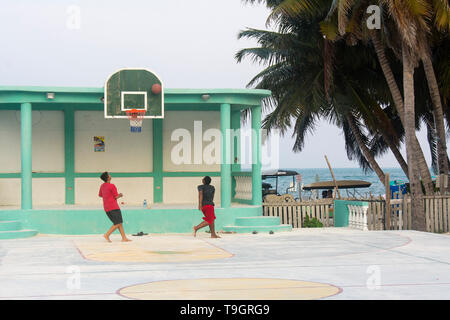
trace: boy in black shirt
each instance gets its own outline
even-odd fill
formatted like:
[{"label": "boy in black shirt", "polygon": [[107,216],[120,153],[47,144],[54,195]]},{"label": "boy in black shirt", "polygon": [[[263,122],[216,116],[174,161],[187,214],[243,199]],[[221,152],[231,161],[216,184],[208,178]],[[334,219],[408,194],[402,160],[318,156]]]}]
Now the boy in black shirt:
[{"label": "boy in black shirt", "polygon": [[199,201],[198,208],[204,215],[203,219],[204,221],[198,225],[193,227],[194,233],[194,237],[196,236],[196,232],[200,229],[209,225],[211,233],[211,238],[220,238],[215,232],[215,227],[214,220],[216,219],[214,211],[214,205],[215,205],[213,201],[215,190],[214,186],[210,185],[211,179],[208,175],[201,180],[203,184],[198,186],[197,188],[199,192]]}]

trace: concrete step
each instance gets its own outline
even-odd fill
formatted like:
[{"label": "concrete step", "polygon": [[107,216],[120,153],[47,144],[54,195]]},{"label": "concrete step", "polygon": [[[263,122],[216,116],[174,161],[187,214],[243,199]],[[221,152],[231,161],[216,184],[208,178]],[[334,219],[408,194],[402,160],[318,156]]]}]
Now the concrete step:
[{"label": "concrete step", "polygon": [[265,217],[260,216],[256,217],[246,217],[236,218],[234,224],[237,226],[268,226],[279,225],[281,222],[280,217]]},{"label": "concrete step", "polygon": [[19,221],[0,221],[0,231],[17,231],[22,229],[22,223]]},{"label": "concrete step", "polygon": [[277,232],[281,232],[292,231],[292,226],[290,225],[283,225],[277,224],[279,225],[263,226],[227,226],[223,227],[224,232],[246,233],[252,233],[255,231],[259,233],[270,233],[270,231]]},{"label": "concrete step", "polygon": [[0,231],[0,238],[1,240],[10,239],[15,239],[26,238],[35,236],[38,232],[35,230],[20,230],[16,231]]},{"label": "concrete step", "polygon": [[0,221],[13,221],[20,220],[21,213],[18,211],[9,211],[5,210],[5,211],[0,210]]}]

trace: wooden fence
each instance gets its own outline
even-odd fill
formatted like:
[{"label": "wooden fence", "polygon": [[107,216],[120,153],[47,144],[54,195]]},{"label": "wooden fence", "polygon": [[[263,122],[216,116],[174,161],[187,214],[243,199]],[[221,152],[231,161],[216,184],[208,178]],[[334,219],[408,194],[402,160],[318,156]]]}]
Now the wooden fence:
[{"label": "wooden fence", "polygon": [[[410,230],[412,225],[411,210],[411,201],[409,197],[405,197],[403,198],[390,200],[391,211],[386,216],[386,202],[383,200],[369,200],[368,221],[368,226],[369,230]],[[450,232],[450,196],[427,196],[423,197],[423,202],[426,221],[426,231],[435,233]]]},{"label": "wooden fence", "polygon": [[[311,219],[316,218],[322,223],[324,227],[330,227],[334,226],[334,218],[333,199],[324,199],[324,200],[309,202],[298,202],[294,201],[284,202],[263,202],[263,216],[279,216],[282,224],[290,224],[294,228],[303,228],[306,215]],[[380,198],[376,199],[372,198],[363,201],[368,202],[367,221],[369,230],[412,230],[411,201],[409,197],[405,197],[401,199],[394,199],[390,200],[390,212],[386,215],[386,201]],[[423,202],[426,219],[426,231],[436,233],[450,232],[450,195],[443,196],[424,196]]]},{"label": "wooden fence", "polygon": [[314,202],[296,202],[274,203],[263,203],[263,216],[279,216],[282,224],[290,224],[294,228],[302,228],[307,214],[310,219],[315,218],[321,222],[324,227],[334,226],[334,221],[333,200],[331,199],[326,201]]}]

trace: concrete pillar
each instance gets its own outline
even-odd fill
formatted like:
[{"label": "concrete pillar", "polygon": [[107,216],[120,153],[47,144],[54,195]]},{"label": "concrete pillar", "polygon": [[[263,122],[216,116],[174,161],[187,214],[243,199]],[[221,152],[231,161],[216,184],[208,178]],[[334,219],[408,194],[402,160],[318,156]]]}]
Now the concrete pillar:
[{"label": "concrete pillar", "polygon": [[65,120],[65,175],[66,183],[65,198],[65,202],[67,205],[71,205],[75,204],[75,152],[75,123],[74,119],[75,113],[74,109],[68,107],[64,110]]},{"label": "concrete pillar", "polygon": [[231,205],[231,163],[230,159],[231,151],[231,141],[229,132],[231,127],[231,108],[230,104],[223,104],[220,106],[221,122],[222,148],[221,149],[222,160],[221,165],[221,208],[229,208]]},{"label": "concrete pillar", "polygon": [[24,210],[28,210],[32,209],[32,107],[30,103],[22,103],[21,106],[21,208]]},{"label": "concrete pillar", "polygon": [[261,148],[261,123],[262,109],[260,104],[259,106],[253,107],[251,111],[252,133],[252,147],[252,205],[262,205],[262,180],[261,173],[262,175]]},{"label": "concrete pillar", "polygon": [[154,203],[163,203],[163,147],[163,119],[153,119],[153,166],[154,178],[153,176],[154,190],[153,199]]}]

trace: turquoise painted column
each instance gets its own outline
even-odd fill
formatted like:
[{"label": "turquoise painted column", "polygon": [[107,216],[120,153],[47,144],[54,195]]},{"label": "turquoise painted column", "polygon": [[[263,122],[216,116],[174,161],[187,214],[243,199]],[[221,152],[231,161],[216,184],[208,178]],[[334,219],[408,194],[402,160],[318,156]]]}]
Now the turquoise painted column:
[{"label": "turquoise painted column", "polygon": [[221,208],[229,208],[231,205],[231,162],[230,158],[231,154],[231,141],[230,137],[231,117],[231,108],[230,104],[221,104],[220,108],[221,122],[221,130],[222,140],[221,157],[222,161],[221,166]]},{"label": "turquoise painted column", "polygon": [[65,203],[69,205],[75,204],[75,161],[75,131],[74,110],[67,107],[64,111],[65,127],[65,187],[66,185],[65,194]]},{"label": "turquoise painted column", "polygon": [[163,203],[163,119],[154,119],[153,122],[153,170],[154,176],[153,174],[154,193],[153,198],[154,203]]},{"label": "turquoise painted column", "polygon": [[[231,115],[231,124],[232,134],[231,138],[232,144],[231,142],[232,148],[231,146],[232,152],[232,163],[231,172],[237,172],[241,171],[241,140],[240,142],[241,136],[240,130],[241,128],[241,112],[240,108],[232,108]],[[232,177],[231,194],[233,200],[235,196],[236,192],[235,193],[236,185],[236,181],[234,177]]]},{"label": "turquoise painted column", "polygon": [[240,153],[241,146],[240,139],[241,119],[241,111],[240,109],[236,109],[231,111],[231,127],[233,131],[232,140],[232,172],[237,172],[241,171],[241,163],[240,165],[241,160],[240,157],[241,157]]},{"label": "turquoise painted column", "polygon": [[21,106],[21,209],[26,210],[32,209],[32,107],[30,103],[22,103]]},{"label": "turquoise painted column", "polygon": [[261,159],[261,123],[262,109],[260,105],[259,106],[253,107],[251,111],[252,133],[252,205],[262,205],[262,181],[261,172],[262,168]]}]

